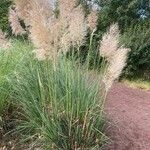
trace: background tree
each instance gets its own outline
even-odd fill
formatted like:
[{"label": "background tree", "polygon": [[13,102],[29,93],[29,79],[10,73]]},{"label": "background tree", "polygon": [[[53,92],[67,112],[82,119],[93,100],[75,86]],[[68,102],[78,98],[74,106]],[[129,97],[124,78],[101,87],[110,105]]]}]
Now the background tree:
[{"label": "background tree", "polygon": [[101,10],[99,22],[100,26],[104,29],[108,26],[113,22],[118,22],[122,31],[123,32],[125,28],[129,27],[132,24],[136,24],[140,21],[138,20],[142,20],[142,16],[145,16],[145,19],[148,19],[150,10],[149,4],[149,0],[142,1],[140,0],[123,0],[125,1],[119,0],[98,0],[98,2],[97,2],[101,8]]},{"label": "background tree", "polygon": [[113,23],[118,22],[121,32],[121,43],[125,45],[131,49],[131,51],[129,55],[127,66],[124,72],[124,76],[127,77],[133,78],[137,77],[141,77],[149,80],[150,60],[150,30],[150,0],[82,0],[82,3],[89,3],[93,5],[97,4],[98,7],[100,11],[99,12],[98,28],[97,29],[98,35],[101,35],[97,38],[101,38],[102,33],[104,33],[109,26]]}]

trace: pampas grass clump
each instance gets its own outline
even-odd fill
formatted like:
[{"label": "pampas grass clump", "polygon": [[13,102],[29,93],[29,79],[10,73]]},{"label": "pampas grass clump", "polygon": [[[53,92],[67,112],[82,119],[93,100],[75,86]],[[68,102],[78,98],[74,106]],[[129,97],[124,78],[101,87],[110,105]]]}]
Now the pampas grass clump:
[{"label": "pampas grass clump", "polygon": [[56,68],[54,68],[52,62],[48,60],[46,61],[35,61],[31,60],[24,66],[20,65],[17,72],[14,73],[13,77],[9,79],[13,90],[12,92],[12,96],[17,105],[20,104],[20,108],[23,115],[20,121],[16,131],[22,133],[24,141],[25,138],[28,141],[32,142],[35,147],[39,147],[40,149],[65,150],[72,150],[79,149],[83,150],[88,149],[95,149],[93,148],[101,149],[107,141],[107,137],[103,134],[105,127],[105,120],[103,114],[102,102],[99,98],[104,99],[99,94],[100,87],[97,81],[93,81],[89,86],[87,82],[87,77],[86,73],[83,73],[79,67],[75,65],[74,61],[69,61],[65,58],[59,58],[57,64]]},{"label": "pampas grass clump", "polygon": [[114,81],[118,79],[126,63],[127,56],[129,49],[119,45],[119,38],[120,36],[118,24],[113,24],[103,36],[99,46],[99,54],[103,57],[101,69],[104,71],[96,72],[96,77],[90,81],[91,75],[89,72],[89,53],[87,56],[85,63],[81,65],[73,56],[72,59],[68,59],[63,55],[68,52],[70,48],[75,49],[79,52],[80,46],[84,45],[88,31],[91,30],[92,34],[90,38],[89,49],[93,51],[92,46],[93,37],[95,33],[97,18],[96,12],[92,12],[89,16],[86,16],[81,5],[80,5],[74,0],[59,0],[58,7],[59,12],[55,11],[48,0],[38,0],[26,1],[27,6],[24,6],[24,1],[14,0],[18,17],[24,21],[29,31],[29,36],[34,45],[34,52],[36,55],[36,60],[31,58],[18,66],[18,70],[9,78],[9,82],[12,88],[12,97],[20,106],[22,117],[17,131],[22,133],[27,141],[33,142],[42,149],[46,148],[51,149],[70,150],[101,149],[107,138],[104,133],[105,123],[103,115],[104,104],[106,96]]}]

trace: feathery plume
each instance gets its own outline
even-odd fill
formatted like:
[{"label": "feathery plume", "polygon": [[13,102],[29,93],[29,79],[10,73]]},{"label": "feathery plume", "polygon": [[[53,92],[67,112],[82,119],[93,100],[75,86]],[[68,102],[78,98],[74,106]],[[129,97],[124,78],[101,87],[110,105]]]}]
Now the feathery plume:
[{"label": "feathery plume", "polygon": [[14,0],[14,2],[16,9],[17,14],[18,12],[18,17],[25,22],[26,26],[30,25],[29,24],[29,19],[30,21],[29,16],[29,12],[32,8],[30,4],[30,0]]},{"label": "feathery plume", "polygon": [[108,60],[111,59],[112,55],[115,53],[118,48],[119,40],[120,33],[119,32],[118,25],[116,24],[112,24],[114,25],[111,25],[108,31],[104,35],[102,38],[102,40],[100,42],[100,47],[99,52],[100,50],[100,55]]},{"label": "feathery plume", "polygon": [[79,6],[73,9],[70,13],[71,14],[68,14],[69,19],[68,23],[64,18],[65,23],[61,22],[61,25],[64,32],[63,33],[61,39],[61,44],[60,42],[61,50],[64,52],[62,53],[66,53],[71,46],[79,46],[83,44],[84,43],[87,32],[87,24],[83,10],[80,4]]},{"label": "feathery plume", "polygon": [[71,19],[71,14],[76,5],[76,0],[59,0],[58,6],[59,8],[58,7],[59,11],[59,20],[61,28],[60,27],[61,33],[61,38],[60,47],[64,54],[70,47],[71,45],[70,31],[68,31],[69,25],[69,23]]},{"label": "feathery plume", "polygon": [[43,7],[41,7],[40,3],[37,1],[32,1],[32,10],[30,10],[30,18],[34,18],[30,20],[30,35],[31,39],[35,46],[37,50],[36,55],[36,57],[42,59],[42,55],[43,57],[43,59],[50,57],[51,59],[55,59],[57,51],[55,51],[54,46],[55,39],[54,38],[55,35],[53,31],[57,31],[56,27],[55,29],[54,30],[55,24],[53,18],[49,18],[48,20],[46,13],[45,15],[45,8]]},{"label": "feathery plume", "polygon": [[[79,46],[84,43],[86,34],[87,34],[87,20],[84,13],[82,8],[80,4],[77,8],[76,1],[77,0],[60,0],[59,2],[59,6],[60,14],[56,17],[51,6],[51,4],[49,0],[27,0],[27,5],[25,8],[25,1],[23,0],[14,0],[17,8],[19,18],[28,20],[25,22],[26,26],[29,26],[30,37],[35,46],[37,58],[39,58],[43,57],[43,59],[47,58],[56,59],[57,55],[61,52],[66,53],[71,46]],[[22,17],[23,15],[24,13],[24,17]]]},{"label": "feathery plume", "polygon": [[83,10],[81,6],[79,6],[73,10],[71,14],[71,19],[69,23],[69,27],[68,30],[72,45],[74,46],[77,45],[79,46],[83,44],[85,39],[85,37],[87,33],[87,26],[85,16]]},{"label": "feathery plume", "polygon": [[122,47],[119,47],[119,39],[120,35],[119,31],[118,26],[117,24],[112,24],[114,25],[111,25],[109,30],[104,35],[102,38],[102,41],[100,43],[100,55],[105,58],[108,62],[108,66],[105,72],[103,79],[103,83],[105,84],[106,92],[110,89],[114,81],[120,76],[122,71],[126,64],[127,56],[127,55],[130,50],[130,49]]},{"label": "feathery plume", "polygon": [[98,13],[95,11],[93,11],[88,15],[87,20],[88,26],[92,32],[96,27],[97,25],[98,16]]},{"label": "feathery plume", "polygon": [[53,9],[51,4],[51,0],[31,0],[34,1],[30,3],[32,4],[34,2],[38,3],[43,9],[44,9],[43,14],[47,19],[51,18],[51,17],[53,14]]},{"label": "feathery plume", "polygon": [[124,48],[122,47],[120,48],[116,51],[112,57],[113,58],[109,61],[109,65],[105,75],[104,76],[103,81],[105,84],[106,91],[108,91],[111,87],[113,83],[116,79],[118,79],[122,72],[122,71],[126,64],[127,56],[127,55],[130,50],[131,49]]},{"label": "feathery plume", "polygon": [[61,50],[62,53],[65,54],[66,54],[67,50],[68,51],[71,46],[71,41],[70,34],[68,33],[66,33],[62,35],[61,40],[60,46]]},{"label": "feathery plume", "polygon": [[12,29],[13,34],[17,35],[15,36],[25,34],[25,30],[23,29],[19,21],[18,15],[16,11],[11,8],[10,7],[9,14],[9,19],[10,25]]},{"label": "feathery plume", "polygon": [[51,4],[49,0],[31,0],[33,1],[29,0],[14,0],[15,6],[16,6],[16,10],[18,14],[19,18],[20,18],[25,21],[26,26],[29,26],[30,24],[30,20],[32,20],[32,17],[31,19],[29,12],[30,14],[30,10],[34,9],[31,7],[35,7],[33,6],[36,2],[37,3],[43,8],[44,8],[44,12],[43,10],[44,15],[48,18],[51,16],[52,12]]},{"label": "feathery plume", "polygon": [[48,47],[49,41],[49,32],[47,24],[47,21],[44,15],[43,14],[43,8],[41,8],[39,4],[37,3],[39,2],[33,2],[33,6],[34,5],[32,10],[30,10],[30,18],[32,18],[30,22],[30,37],[35,46],[39,51],[40,48],[40,54],[42,50],[44,50],[43,54],[45,54],[45,50],[47,50],[49,46]]},{"label": "feathery plume", "polygon": [[76,5],[76,0],[59,0],[59,5],[60,17],[63,18],[69,17],[69,15],[75,7]]}]

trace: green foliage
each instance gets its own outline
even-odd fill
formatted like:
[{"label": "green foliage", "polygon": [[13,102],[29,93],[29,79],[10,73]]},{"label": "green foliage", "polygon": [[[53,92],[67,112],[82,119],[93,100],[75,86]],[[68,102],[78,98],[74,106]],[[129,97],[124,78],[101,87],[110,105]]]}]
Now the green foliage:
[{"label": "green foliage", "polygon": [[1,65],[0,72],[0,116],[2,116],[4,111],[7,106],[9,102],[8,100],[7,102],[10,92],[10,87],[8,83],[7,84],[7,79],[9,75],[10,75],[14,72],[16,67],[26,53],[30,50],[31,50],[31,45],[28,45],[27,43],[16,40],[13,40],[12,43],[12,47],[10,49],[6,50],[4,50],[0,49],[0,67]]},{"label": "green foliage", "polygon": [[131,51],[129,55],[128,64],[126,69],[125,70],[125,76],[128,77],[136,77],[141,76],[148,79],[150,75],[149,73],[150,67],[150,21],[145,21],[141,22],[137,23],[139,24],[133,25],[127,29],[126,30],[123,35],[122,38],[122,43],[126,45],[126,46],[131,48]]},{"label": "green foliage", "polygon": [[121,31],[124,31],[125,28],[129,26],[134,22],[136,22],[139,20],[141,13],[141,11],[139,14],[139,10],[141,10],[141,9],[145,11],[145,15],[146,13],[148,18],[150,13],[149,4],[149,0],[146,0],[141,3],[143,1],[137,0],[95,0],[97,4],[101,7],[99,19],[99,29],[104,30],[111,24],[115,22],[118,22],[120,26]]},{"label": "green foliage", "polygon": [[35,60],[30,60],[23,65],[21,64],[18,70],[10,80],[13,90],[12,90],[14,101],[16,101],[17,105],[20,104],[21,111],[24,116],[18,129],[24,135],[25,135],[24,139],[29,139],[34,140],[35,144],[40,144],[48,149],[73,150],[78,148],[83,149],[90,149],[95,148],[100,149],[103,145],[107,137],[103,134],[105,122],[103,116],[103,111],[102,104],[104,97],[100,97],[99,92],[99,86],[97,81],[90,84],[87,83],[87,76],[81,70],[73,61],[66,60],[65,58],[61,58],[54,68],[50,61],[38,62]]},{"label": "green foliage", "polygon": [[9,29],[8,16],[8,10],[11,3],[11,1],[9,0],[0,0],[0,30],[1,28],[4,32],[5,31]]},{"label": "green foliage", "polygon": [[[95,0],[95,1],[96,5],[97,3],[100,7],[98,23],[98,27],[97,31],[100,36],[98,37],[98,41],[99,41],[106,30],[112,23],[118,22],[122,36],[122,39],[121,44],[122,44],[130,48],[131,48],[131,52],[130,52],[128,61],[127,66],[124,73],[125,77],[129,77],[134,78],[132,77],[142,76],[147,79],[150,75],[149,73],[150,67],[150,47],[149,42],[150,44],[150,37],[149,39],[150,33],[150,25],[149,27],[150,22],[149,19],[150,15],[149,0],[142,1],[138,0]],[[142,13],[141,10],[145,12],[144,13],[148,17],[143,20],[141,17]],[[94,0],[81,0],[84,3],[88,1],[94,1]]]}]

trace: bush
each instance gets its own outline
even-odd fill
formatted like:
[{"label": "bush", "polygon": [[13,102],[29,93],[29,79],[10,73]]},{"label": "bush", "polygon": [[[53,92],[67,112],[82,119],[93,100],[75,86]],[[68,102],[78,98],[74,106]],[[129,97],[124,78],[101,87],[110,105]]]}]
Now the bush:
[{"label": "bush", "polygon": [[82,72],[79,67],[75,65],[72,61],[67,60],[62,57],[58,63],[56,68],[52,65],[50,61],[38,62],[35,60],[31,60],[26,64],[20,68],[19,72],[15,73],[13,79],[10,80],[13,88],[13,92],[14,101],[16,101],[17,105],[20,104],[21,111],[24,116],[18,129],[24,135],[25,135],[24,139],[30,139],[35,142],[35,145],[40,147],[45,147],[48,149],[59,149],[63,150],[84,149],[101,148],[106,140],[106,136],[104,135],[104,131],[105,121],[103,117],[103,109],[102,104],[104,96],[99,97],[99,86],[97,82],[92,81],[92,85],[87,83],[87,75]]},{"label": "bush", "polygon": [[149,39],[150,31],[150,21],[145,21],[141,22],[137,23],[139,24],[133,25],[127,29],[126,30],[122,37],[122,41],[126,46],[131,48],[131,52],[130,52],[127,66],[125,70],[124,75],[127,77],[143,77],[147,79],[148,79],[150,75],[148,70],[150,70],[150,37]]}]

